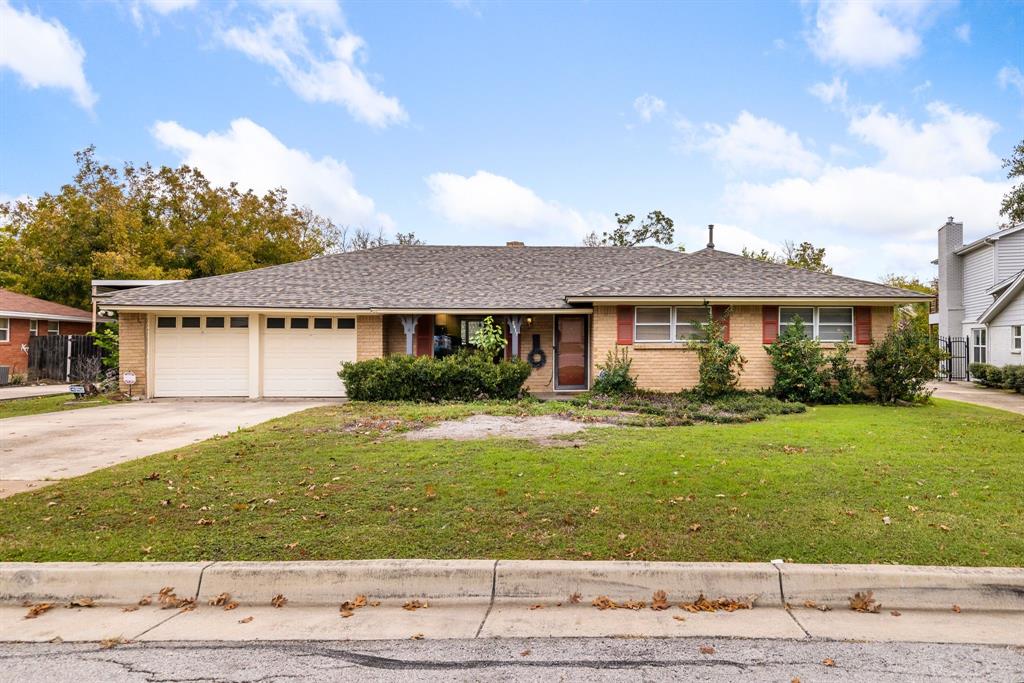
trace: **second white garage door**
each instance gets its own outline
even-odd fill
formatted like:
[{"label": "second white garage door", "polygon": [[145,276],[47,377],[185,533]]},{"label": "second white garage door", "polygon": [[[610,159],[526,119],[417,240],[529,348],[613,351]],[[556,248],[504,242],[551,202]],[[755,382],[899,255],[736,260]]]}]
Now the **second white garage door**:
[{"label": "second white garage door", "polygon": [[337,374],[343,361],[356,361],[356,339],[355,318],[297,317],[268,317],[264,319],[263,341],[263,395],[269,397],[344,397],[344,386]]}]

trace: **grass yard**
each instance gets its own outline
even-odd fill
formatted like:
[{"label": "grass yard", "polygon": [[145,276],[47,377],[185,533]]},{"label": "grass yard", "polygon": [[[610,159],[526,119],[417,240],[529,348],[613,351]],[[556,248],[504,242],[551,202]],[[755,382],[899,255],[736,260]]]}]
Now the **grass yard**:
[{"label": "grass yard", "polygon": [[927,407],[831,406],[746,424],[588,429],[580,447],[554,447],[513,440],[405,441],[402,430],[475,412],[538,413],[581,409],[549,403],[449,406],[375,406],[351,404],[314,409],[199,444],[117,466],[0,501],[0,560],[281,560],[383,558],[535,558],[712,561],[763,561],[778,557],[800,562],[890,563],[1024,566],[1024,418],[1004,412],[939,400]]},{"label": "grass yard", "polygon": [[69,393],[56,395],[0,401],[0,419],[14,417],[64,411],[110,404],[111,400],[102,396],[87,397],[76,401]]}]

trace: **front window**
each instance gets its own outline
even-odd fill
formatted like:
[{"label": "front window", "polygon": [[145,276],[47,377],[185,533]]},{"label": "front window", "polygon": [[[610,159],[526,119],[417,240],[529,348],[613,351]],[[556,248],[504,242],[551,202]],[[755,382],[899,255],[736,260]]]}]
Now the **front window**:
[{"label": "front window", "polygon": [[972,330],[972,362],[977,363],[987,363],[987,333],[985,328],[976,328]]},{"label": "front window", "polygon": [[804,336],[824,342],[838,342],[854,339],[854,316],[853,307],[779,307],[779,330],[780,334],[793,325],[796,318],[799,317],[803,325]]},{"label": "front window", "polygon": [[641,343],[676,342],[686,342],[699,341],[702,336],[701,326],[707,319],[707,309],[703,307],[636,307],[635,312],[635,341]]},{"label": "front window", "polygon": [[8,342],[10,333],[10,322],[9,318],[0,318],[0,342]]},{"label": "front window", "polygon": [[38,320],[29,320],[29,332],[30,336],[38,336]]},{"label": "front window", "polygon": [[59,321],[48,321],[47,326],[47,335],[59,335],[60,332],[59,327]]},{"label": "front window", "polygon": [[1021,353],[1022,347],[1022,325],[1013,325],[1011,328],[1011,352],[1016,353]]}]

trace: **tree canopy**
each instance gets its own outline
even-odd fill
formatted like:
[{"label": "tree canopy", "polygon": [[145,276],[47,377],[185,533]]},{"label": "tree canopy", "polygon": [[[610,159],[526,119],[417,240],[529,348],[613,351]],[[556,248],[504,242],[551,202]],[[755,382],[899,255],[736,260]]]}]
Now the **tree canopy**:
[{"label": "tree canopy", "polygon": [[812,243],[805,241],[798,245],[788,240],[784,243],[782,254],[777,254],[764,249],[758,251],[742,248],[741,254],[746,257],[761,261],[780,264],[812,271],[832,274],[832,267],[824,263],[826,248],[816,248]]},{"label": "tree canopy", "polygon": [[1010,157],[1003,160],[1003,168],[1008,169],[1007,178],[1011,180],[1016,178],[1021,180],[1004,196],[999,214],[1007,219],[1007,227],[1013,225],[1024,223],[1024,139],[1014,149]]},{"label": "tree canopy", "polygon": [[[596,232],[592,232],[585,237],[583,241],[584,246],[614,246],[633,247],[649,242],[665,245],[672,245],[674,238],[674,221],[658,209],[648,213],[646,217],[637,226],[633,225],[636,220],[635,214],[615,214],[617,226],[610,232],[605,232],[599,237]],[[684,251],[684,247],[680,245],[677,250]]]},{"label": "tree canopy", "polygon": [[[235,182],[225,187],[214,186],[197,168],[124,164],[120,170],[97,160],[94,146],[76,153],[77,171],[72,181],[53,194],[0,204],[0,286],[75,307],[89,308],[91,279],[186,279],[222,274],[300,260],[347,248],[371,246],[365,238],[357,244],[327,218],[289,202],[287,191],[281,187],[262,194],[240,189]],[[399,241],[415,241],[414,235],[398,235]]]}]

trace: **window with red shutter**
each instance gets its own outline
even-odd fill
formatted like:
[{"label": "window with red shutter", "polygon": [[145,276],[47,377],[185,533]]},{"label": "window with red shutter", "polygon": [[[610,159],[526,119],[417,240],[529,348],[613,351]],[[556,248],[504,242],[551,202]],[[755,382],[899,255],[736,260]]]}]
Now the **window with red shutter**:
[{"label": "window with red shutter", "polygon": [[631,306],[617,306],[617,344],[622,345],[633,345],[634,315],[635,307]]},{"label": "window with red shutter", "polygon": [[712,318],[723,326],[723,337],[725,341],[730,341],[730,325],[729,306],[723,305],[714,305],[712,308]]},{"label": "window with red shutter", "polygon": [[855,307],[855,332],[856,344],[861,345],[867,345],[871,343],[872,339],[872,329],[871,308],[866,306]]},{"label": "window with red shutter", "polygon": [[779,318],[779,309],[774,306],[764,306],[762,309],[762,318],[763,344],[771,344],[778,336]]}]

